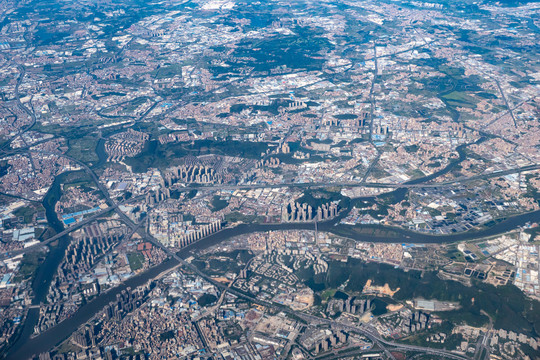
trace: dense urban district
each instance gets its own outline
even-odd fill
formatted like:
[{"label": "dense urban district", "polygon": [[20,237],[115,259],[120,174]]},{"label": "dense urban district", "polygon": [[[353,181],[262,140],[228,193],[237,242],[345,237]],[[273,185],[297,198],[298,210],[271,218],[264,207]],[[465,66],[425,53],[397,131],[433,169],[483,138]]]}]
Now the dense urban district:
[{"label": "dense urban district", "polygon": [[0,357],[8,359],[295,359],[471,359],[540,359],[540,55],[540,2],[508,0],[260,0],[0,0]]}]

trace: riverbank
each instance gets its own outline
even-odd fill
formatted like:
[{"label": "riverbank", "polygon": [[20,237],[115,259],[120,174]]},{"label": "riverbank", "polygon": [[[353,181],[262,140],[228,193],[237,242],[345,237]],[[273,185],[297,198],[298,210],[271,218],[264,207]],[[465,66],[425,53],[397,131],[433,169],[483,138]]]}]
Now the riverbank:
[{"label": "riverbank", "polygon": [[[47,351],[62,342],[75,330],[90,319],[106,305],[115,298],[116,294],[129,287],[135,288],[155,278],[164,272],[178,265],[177,261],[170,259],[130,279],[122,284],[100,295],[82,307],[69,318],[34,338],[30,338],[31,332],[39,316],[39,308],[31,308],[25,322],[23,333],[16,344],[12,347],[7,359],[24,359],[36,354]],[[341,216],[328,222],[318,223],[318,230],[327,232],[365,242],[422,243],[449,243],[470,240],[505,233],[529,222],[540,221],[540,211],[536,211],[511,217],[498,223],[487,229],[449,235],[437,235],[421,234],[402,229],[379,225],[367,226],[353,226],[338,224]],[[232,228],[227,228],[189,245],[178,252],[179,257],[186,258],[196,252],[218,244],[236,236],[259,232],[293,230],[314,230],[314,223],[285,223],[283,224],[242,224]],[[366,229],[378,230],[378,233],[392,233],[398,235],[393,237],[382,237],[367,233],[354,232],[355,229],[367,230]]]},{"label": "riverbank", "polygon": [[[32,303],[33,307],[29,309],[18,334],[9,349],[9,353],[13,353],[26,346],[34,331],[35,326],[39,320],[39,305],[46,301],[46,297],[48,293],[50,285],[59,265],[64,257],[65,251],[70,241],[69,235],[64,235],[56,241],[50,244],[45,260],[37,268],[34,279],[31,286],[33,293]],[[59,200],[62,194],[61,185],[69,175],[75,172],[66,172],[56,177],[54,181],[42,201],[49,226],[57,233],[64,231],[64,225],[58,218],[55,209],[56,204]]]}]

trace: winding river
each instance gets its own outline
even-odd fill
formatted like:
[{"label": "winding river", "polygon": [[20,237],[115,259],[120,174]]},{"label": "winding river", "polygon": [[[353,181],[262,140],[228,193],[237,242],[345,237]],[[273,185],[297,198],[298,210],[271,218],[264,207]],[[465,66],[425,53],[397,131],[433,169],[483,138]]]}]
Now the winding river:
[{"label": "winding river", "polygon": [[[161,273],[177,265],[177,261],[170,259],[144,272],[129,279],[121,285],[101,294],[84,305],[69,318],[52,328],[33,338],[31,336],[39,317],[39,308],[33,307],[29,310],[17,339],[10,348],[6,359],[25,359],[49,350],[67,338],[80,326],[90,319],[111,301],[115,299],[117,294],[128,287],[135,288],[156,277]],[[525,224],[540,221],[540,210],[510,217],[497,222],[488,228],[447,235],[437,235],[417,233],[409,230],[379,225],[369,225],[355,226],[339,224],[340,220],[349,212],[351,205],[336,218],[330,221],[318,223],[319,230],[351,238],[358,241],[404,243],[448,243],[468,240],[505,233]],[[314,230],[314,223],[285,223],[281,224],[242,224],[232,228],[226,228],[180,250],[179,255],[185,258],[194,252],[217,244],[235,236],[258,232],[288,230]],[[35,296],[32,305],[38,305],[45,299],[52,279],[63,257],[65,249],[70,240],[70,236],[63,236],[56,246],[51,247],[44,262],[39,266],[32,286]],[[65,179],[67,172],[57,177],[43,201],[50,226],[58,232],[63,230],[63,225],[57,218],[54,207],[61,195],[60,185]],[[432,180],[451,171],[458,164],[466,158],[464,150],[469,143],[457,147],[459,158],[452,161],[448,166],[429,176],[408,182],[410,184],[418,184]],[[401,201],[407,193],[407,189],[401,188],[382,196],[392,195],[396,202]],[[101,165],[104,161],[103,143],[99,143],[98,150]],[[478,142],[484,141],[483,137]]]}]

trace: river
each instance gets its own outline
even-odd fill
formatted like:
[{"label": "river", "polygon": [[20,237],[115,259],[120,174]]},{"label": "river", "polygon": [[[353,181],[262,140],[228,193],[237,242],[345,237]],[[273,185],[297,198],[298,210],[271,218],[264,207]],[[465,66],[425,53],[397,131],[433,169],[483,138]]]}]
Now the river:
[{"label": "river", "polygon": [[[69,318],[32,339],[33,329],[39,318],[39,308],[30,308],[18,339],[9,350],[7,359],[25,359],[49,350],[63,341],[81,325],[85,323],[127,287],[137,287],[156,277],[162,272],[177,265],[176,261],[168,260],[161,264],[129,279],[121,285],[101,294],[83,306]],[[504,219],[485,229],[446,235],[423,234],[404,229],[380,225],[369,225],[353,226],[338,223],[350,210],[349,206],[334,220],[318,223],[318,230],[348,237],[358,241],[404,243],[446,243],[469,240],[504,233],[530,222],[540,222],[540,211],[531,212]],[[232,228],[226,228],[180,250],[179,255],[184,258],[188,257],[192,252],[204,249],[217,244],[235,236],[258,232],[288,230],[314,230],[314,223],[285,223],[281,224],[242,224]],[[70,240],[69,236],[64,236],[59,241],[57,246],[52,247],[43,263],[38,269],[32,286],[35,296],[32,304],[37,305],[45,299],[52,279],[63,257],[66,247]],[[63,225],[57,218],[54,207],[61,195],[60,185],[64,180],[68,173],[64,173],[57,177],[43,201],[49,223],[57,232],[63,231]],[[450,171],[466,157],[464,150],[468,143],[458,147],[459,158],[453,161],[447,166],[434,174],[408,182],[416,184],[429,181]],[[402,200],[407,191],[404,187],[381,196],[393,196],[395,203]],[[97,148],[101,164],[105,156],[102,139]],[[484,141],[483,137],[478,142]]]},{"label": "river", "polygon": [[[25,339],[22,335],[19,340],[10,350],[6,358],[16,360],[27,359],[49,350],[66,339],[82,325],[89,320],[110,302],[115,300],[117,294],[129,287],[135,288],[146,283],[147,281],[156,277],[161,273],[177,265],[178,261],[170,259],[144,272],[129,279],[122,284],[108,291],[103,293],[83,306],[73,315],[54,327],[45,331],[35,338],[30,338],[31,332]],[[31,309],[30,311],[37,310],[35,315],[39,315],[39,309]]]},{"label": "river", "polygon": [[[25,359],[41,352],[47,351],[67,338],[81,325],[85,323],[111,301],[115,299],[116,295],[127,287],[134,288],[145,283],[149,280],[154,278],[164,271],[176,266],[177,262],[173,260],[168,260],[161,264],[129,279],[123,284],[97,297],[83,306],[69,318],[34,338],[29,338],[33,324],[30,329],[30,334],[25,335],[25,330],[19,340],[9,352],[8,359]],[[495,235],[507,232],[528,222],[540,221],[540,211],[536,211],[511,217],[483,230],[447,235],[439,235],[419,234],[406,230],[382,226],[362,226],[376,230],[383,230],[394,233],[394,237],[383,237],[367,234],[358,234],[352,237],[356,240],[360,241],[412,243],[444,243],[469,240],[481,237]],[[185,258],[191,255],[193,251],[201,250],[217,244],[235,236],[257,232],[301,229],[314,230],[313,223],[289,223],[285,224],[245,224],[223,230],[188,246],[180,251],[179,255]],[[338,234],[350,226],[344,225],[336,225],[336,220],[318,224],[319,231],[327,231]],[[38,309],[31,309],[25,324],[25,328],[37,320]]]},{"label": "river", "polygon": [[[70,241],[70,237],[66,235],[61,238],[50,246],[46,257],[42,264],[37,268],[36,273],[31,286],[34,294],[32,301],[32,305],[38,305],[45,300],[52,280],[56,272],[58,267],[64,256],[66,248]],[[49,226],[51,227],[58,233],[64,230],[63,223],[59,220],[55,211],[55,206],[61,195],[61,184],[70,173],[63,173],[56,178],[45,196],[44,195],[43,204]],[[11,347],[10,351],[15,351],[25,345],[30,336],[33,334],[34,328],[39,319],[39,308],[33,307],[28,312],[17,339]]]}]

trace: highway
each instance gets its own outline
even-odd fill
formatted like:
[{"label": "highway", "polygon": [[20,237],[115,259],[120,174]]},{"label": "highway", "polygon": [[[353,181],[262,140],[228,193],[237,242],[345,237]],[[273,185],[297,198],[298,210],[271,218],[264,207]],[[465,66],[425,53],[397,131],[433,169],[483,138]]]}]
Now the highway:
[{"label": "highway", "polygon": [[[375,344],[379,344],[386,354],[388,358],[392,359],[394,358],[386,348],[382,344],[400,350],[415,351],[440,356],[446,358],[460,360],[465,360],[469,358],[448,351],[403,344],[401,344],[385,340],[381,337],[373,330],[364,326],[360,327],[355,327],[340,323],[336,321],[315,316],[292,310],[290,308],[266,301],[258,299],[257,298],[246,294],[215,280],[201,271],[193,265],[187,262],[177,254],[146,232],[138,232],[145,240],[150,242],[155,246],[160,248],[170,256],[179,262],[184,268],[188,269],[221,290],[226,291],[238,297],[266,307],[278,310],[302,319],[307,323],[314,324],[327,324],[334,327],[334,328],[356,333],[367,337]],[[130,228],[138,226],[130,221]]]},{"label": "highway", "polygon": [[373,139],[374,116],[375,108],[374,88],[378,75],[378,60],[376,48],[376,43],[374,42],[373,46],[374,58],[373,56],[374,66],[374,73],[370,88],[369,97],[370,105],[369,120],[369,124],[368,133],[369,139],[368,139],[371,144],[377,151],[377,155],[375,158],[370,164],[363,177],[361,183],[365,183],[373,169],[379,161],[382,154],[382,151],[374,144]]},{"label": "highway", "polygon": [[23,105],[20,99],[19,88],[26,74],[26,70],[24,66],[18,64],[18,68],[20,72],[14,91],[15,97],[19,107],[26,113],[31,117],[31,123],[25,126],[21,127],[17,134],[16,134],[8,141],[2,145],[2,149],[4,149],[11,144],[12,141],[23,134],[31,128],[36,124],[36,117],[33,111],[30,111],[27,107]]},{"label": "highway", "polygon": [[525,100],[522,101],[516,105],[512,108],[509,108],[501,114],[497,116],[486,125],[485,124],[484,128],[487,128],[505,116],[511,111],[515,110],[522,106],[524,104],[534,99],[534,97],[530,97]]},{"label": "highway", "polygon": [[[111,198],[109,193],[96,174],[88,165],[76,159],[64,154],[37,150],[20,149],[12,151],[3,151],[7,154],[29,152],[63,157],[80,166],[93,180],[109,206],[95,214],[41,243],[27,248],[6,253],[3,257],[10,257],[40,248],[73,231],[79,229],[111,211],[115,212],[132,232],[136,232],[144,239],[163,251],[176,260],[185,268],[193,272],[223,291],[227,291],[234,295],[260,305],[279,310],[302,319],[308,323],[326,324],[335,328],[362,335],[370,339],[374,344],[379,345],[389,360],[394,358],[387,348],[399,350],[419,352],[439,356],[445,358],[460,360],[469,359],[464,356],[443,350],[396,343],[382,339],[375,330],[365,326],[358,327],[340,323],[335,321],[295,311],[283,306],[258,299],[216,281],[187,262],[148,233],[119,209],[120,205],[126,202],[134,201],[144,198],[143,196],[127,200],[121,203],[117,203]],[[472,181],[539,169],[540,164],[536,164],[513,169],[474,176],[466,178],[459,178],[451,181],[438,183],[393,184],[381,183],[369,183],[365,181],[356,182],[326,183],[298,183],[268,184],[224,185],[216,186],[190,186],[179,188],[183,190],[245,189],[292,187],[322,187],[333,186],[387,188],[415,188],[442,187]]]},{"label": "highway", "polygon": [[[134,223],[128,216],[121,211],[116,203],[112,200],[104,187],[98,182],[100,190],[104,193],[104,195],[111,206],[111,210],[115,211],[131,230],[138,233],[145,240],[150,242],[156,247],[161,249],[168,255],[176,260],[185,268],[191,271],[223,291],[227,291],[234,295],[260,305],[288,313],[303,319],[309,323],[311,322],[326,323],[333,326],[361,334],[369,338],[375,343],[383,344],[397,348],[413,351],[418,351],[460,360],[467,359],[446,351],[439,350],[395,343],[384,340],[378,334],[374,334],[372,331],[361,328],[352,327],[330,320],[294,311],[289,308],[255,298],[226,285],[216,281],[193,265],[187,262],[176,253],[156,239],[143,229],[139,229],[139,224]],[[97,180],[95,173],[90,168],[85,167],[93,176]],[[391,360],[393,357],[386,349],[385,351]]]},{"label": "highway", "polygon": [[[375,344],[380,346],[384,351],[387,358],[394,359],[388,348],[405,351],[411,351],[434,355],[446,358],[460,360],[468,359],[467,357],[448,351],[403,344],[388,341],[379,336],[374,330],[364,326],[356,327],[334,321],[292,310],[283,306],[258,299],[216,281],[193,266],[149,234],[118,208],[120,204],[141,199],[145,196],[129,199],[121,203],[116,203],[110,195],[93,170],[82,162],[67,155],[40,151],[35,151],[42,154],[62,156],[79,165],[85,172],[89,174],[104,197],[109,207],[74,225],[44,242],[28,248],[8,253],[7,255],[12,256],[39,248],[67,234],[88,224],[107,213],[114,211],[120,218],[133,232],[137,232],[142,238],[151,243],[179,262],[183,267],[193,272],[223,291],[227,291],[234,295],[260,305],[288,313],[302,319],[308,323],[326,324],[336,328],[366,336]],[[456,179],[450,182],[430,184],[393,184],[367,183],[342,183],[333,185],[352,187],[359,186],[389,188],[412,187],[438,187],[493,177],[501,176],[513,173],[538,169],[540,165],[532,165],[523,167],[465,178]],[[264,184],[220,186],[190,187],[181,188],[186,190],[193,189],[201,190],[206,189],[248,189],[291,186],[306,187],[317,187],[330,186],[326,183],[289,183],[268,185]]]},{"label": "highway", "polygon": [[[176,260],[185,268],[211,283],[222,291],[221,301],[225,292],[229,292],[239,297],[260,305],[276,309],[303,319],[308,323],[326,324],[336,328],[366,336],[383,350],[387,358],[394,359],[388,348],[409,351],[414,351],[452,359],[469,359],[449,351],[395,343],[384,339],[372,328],[368,326],[352,326],[328,319],[292,310],[281,305],[265,301],[239,291],[231,287],[216,281],[193,265],[187,262],[176,253],[161,243],[145,230],[143,226],[144,222],[136,223],[120,210],[119,206],[125,203],[139,200],[145,197],[141,196],[117,203],[110,195],[107,189],[100,181],[94,170],[84,163],[65,154],[36,150],[30,150],[27,145],[24,148],[12,151],[3,151],[5,155],[27,152],[30,157],[34,154],[59,156],[65,158],[78,165],[90,176],[105,199],[108,207],[101,210],[40,243],[23,249],[8,252],[0,255],[0,259],[15,256],[40,249],[62,237],[87,225],[107,214],[113,212],[131,229],[131,233],[137,232],[144,239],[163,251]],[[366,182],[369,175],[378,162],[382,151],[376,147],[378,154],[367,170],[362,180],[357,182],[315,183],[297,183],[293,182],[278,184],[249,184],[235,185],[189,186],[184,187],[179,190],[231,190],[292,187],[311,188],[334,186],[396,189],[405,188],[441,188],[463,183],[540,169],[540,164],[536,164],[522,167],[468,177],[437,183],[386,183]],[[391,54],[377,56],[376,44],[373,42],[373,49],[374,73],[369,94],[370,104],[369,140],[373,145],[374,112],[375,108],[374,86],[377,80],[379,67],[377,59],[395,56],[430,44],[432,41],[422,45]],[[26,106],[20,101],[19,88],[22,83],[26,73],[24,66],[19,65],[19,74],[15,88],[15,98],[20,108],[31,118],[31,122],[21,127],[19,131],[6,143],[1,148],[5,150],[13,140],[19,137],[34,126],[36,122],[36,117],[31,106]],[[498,81],[497,86],[516,126],[516,120]],[[488,340],[487,335],[479,342],[479,348],[485,347]],[[145,117],[158,103],[156,101],[138,120]],[[127,44],[122,47],[118,55],[126,48]],[[243,79],[247,78],[252,74],[248,74]]]},{"label": "highway", "polygon": [[540,169],[540,164],[534,164],[516,168],[477,175],[469,177],[462,177],[449,181],[437,183],[416,183],[412,184],[402,183],[388,183],[362,182],[334,182],[330,183],[314,182],[287,182],[276,184],[251,184],[229,185],[225,184],[219,185],[197,186],[192,186],[178,187],[179,190],[242,190],[291,187],[308,188],[316,188],[333,186],[354,188],[355,187],[378,188],[398,189],[403,188],[439,188],[452,186],[478,180],[485,180],[491,178]]},{"label": "highway", "polygon": [[515,127],[517,128],[517,122],[514,115],[513,111],[509,104],[502,88],[500,85],[500,82],[496,79],[494,79],[500,92],[501,96],[502,97],[510,115],[513,121]]},{"label": "highway", "polygon": [[[139,229],[139,225],[135,223],[125,214],[120,210],[117,204],[113,201],[105,188],[100,182],[93,170],[84,164],[77,161],[80,164],[89,172],[92,177],[112,208],[132,231],[137,231],[142,238],[151,243],[156,247],[161,249],[168,255],[176,260],[185,268],[191,271],[223,291],[227,291],[234,295],[260,305],[282,311],[306,320],[307,323],[314,322],[325,323],[335,327],[358,333],[367,337],[375,343],[382,344],[396,348],[411,351],[417,351],[453,359],[463,360],[468,358],[446,351],[396,343],[384,340],[372,330],[348,326],[337,322],[333,320],[326,319],[291,310],[290,308],[261,300],[246,294],[226,285],[216,281],[193,265],[187,262],[176,253],[167,247],[143,229]],[[385,352],[388,358],[393,359],[394,357],[381,345]]]}]

